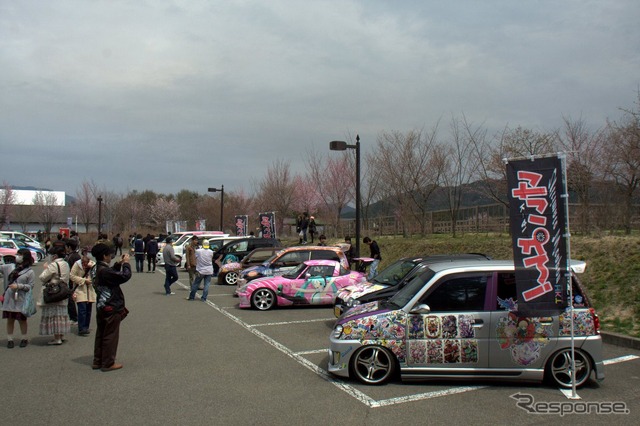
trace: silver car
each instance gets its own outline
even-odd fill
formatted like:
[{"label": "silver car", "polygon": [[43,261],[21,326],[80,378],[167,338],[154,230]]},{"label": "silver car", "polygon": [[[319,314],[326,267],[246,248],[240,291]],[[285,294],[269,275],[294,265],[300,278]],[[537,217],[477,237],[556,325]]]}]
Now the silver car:
[{"label": "silver car", "polygon": [[[546,317],[518,317],[513,261],[491,261],[481,262],[457,261],[431,264],[390,299],[358,305],[346,312],[336,323],[330,337],[329,361],[328,370],[335,375],[354,378],[366,384],[382,384],[398,374],[404,379],[466,379],[470,378],[539,381],[545,378],[563,388],[572,387],[571,350],[571,325],[569,309],[558,315]],[[599,332],[599,320],[575,274],[573,280],[575,379],[577,387],[586,383],[594,371],[596,380],[603,380],[602,341]]]}]

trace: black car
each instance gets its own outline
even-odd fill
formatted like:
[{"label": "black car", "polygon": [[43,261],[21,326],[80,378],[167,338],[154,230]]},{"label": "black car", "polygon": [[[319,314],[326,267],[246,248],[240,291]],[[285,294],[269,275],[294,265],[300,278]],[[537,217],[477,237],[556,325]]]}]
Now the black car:
[{"label": "black car", "polygon": [[243,258],[241,262],[230,263],[224,264],[221,266],[217,276],[218,284],[221,285],[236,285],[240,271],[251,266],[257,265],[262,263],[274,255],[278,251],[282,249],[279,247],[262,247],[254,250]]},{"label": "black car", "polygon": [[336,317],[340,317],[344,312],[353,306],[374,301],[386,299],[392,296],[406,284],[410,280],[415,276],[427,268],[430,263],[459,260],[492,260],[489,256],[478,253],[466,253],[462,254],[446,254],[425,256],[407,257],[402,258],[393,263],[376,275],[370,282],[372,286],[383,287],[377,290],[371,291],[359,292],[348,295],[346,289],[339,293],[334,302],[334,313]]},{"label": "black car", "polygon": [[[246,237],[246,238],[235,239],[225,244],[214,252],[214,260],[218,266],[228,263],[232,263],[241,262],[244,257],[255,249],[265,247],[281,247],[281,243],[277,239],[271,238]],[[219,272],[216,269],[216,274]]]}]

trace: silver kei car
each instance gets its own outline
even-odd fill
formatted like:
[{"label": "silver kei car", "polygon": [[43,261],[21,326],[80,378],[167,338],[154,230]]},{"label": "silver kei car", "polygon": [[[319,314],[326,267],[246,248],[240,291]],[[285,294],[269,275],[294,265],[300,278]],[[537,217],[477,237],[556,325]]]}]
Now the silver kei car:
[{"label": "silver kei car", "polygon": [[[487,379],[541,381],[544,377],[562,388],[572,387],[570,310],[548,317],[518,317],[513,261],[488,261],[480,263],[461,260],[431,264],[390,299],[358,305],[346,312],[336,323],[330,337],[329,361],[328,370],[334,375],[354,378],[366,384],[382,384],[398,374],[404,379]],[[599,320],[576,276],[573,275],[575,382],[578,387],[587,382],[593,373],[597,380],[603,380],[602,340],[599,331]]]}]

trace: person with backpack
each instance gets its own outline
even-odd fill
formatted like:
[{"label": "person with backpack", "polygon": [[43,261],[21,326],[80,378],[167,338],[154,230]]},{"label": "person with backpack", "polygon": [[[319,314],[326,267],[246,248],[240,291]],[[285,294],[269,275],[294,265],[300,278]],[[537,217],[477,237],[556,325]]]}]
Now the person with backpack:
[{"label": "person with backpack", "polygon": [[128,314],[128,310],[125,305],[125,298],[120,286],[130,280],[132,274],[129,262],[129,254],[122,255],[121,260],[110,267],[113,256],[113,250],[106,244],[97,244],[92,248],[91,252],[97,263],[92,269],[90,273],[93,286],[96,292],[96,320],[97,324],[94,348],[94,355],[91,369],[100,369],[105,372],[121,369],[124,365],[115,362],[118,347],[120,323]]}]

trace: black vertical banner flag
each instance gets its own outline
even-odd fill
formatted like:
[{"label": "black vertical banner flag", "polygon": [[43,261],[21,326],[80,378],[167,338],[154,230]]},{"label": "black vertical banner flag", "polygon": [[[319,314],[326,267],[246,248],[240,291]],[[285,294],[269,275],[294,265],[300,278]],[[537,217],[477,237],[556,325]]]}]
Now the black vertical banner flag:
[{"label": "black vertical banner flag", "polygon": [[259,213],[259,222],[262,235],[263,238],[276,238],[275,213],[273,212],[266,213]]},{"label": "black vertical banner flag", "polygon": [[246,215],[236,215],[235,217],[235,221],[236,235],[239,236],[247,236],[248,220],[248,216]]},{"label": "black vertical banner flag", "polygon": [[563,158],[554,156],[520,160],[508,160],[507,167],[508,194],[510,210],[510,225],[513,243],[518,309],[518,313],[523,316],[542,316],[556,314],[567,307],[568,230],[565,204],[568,200],[562,196],[565,192]]}]

